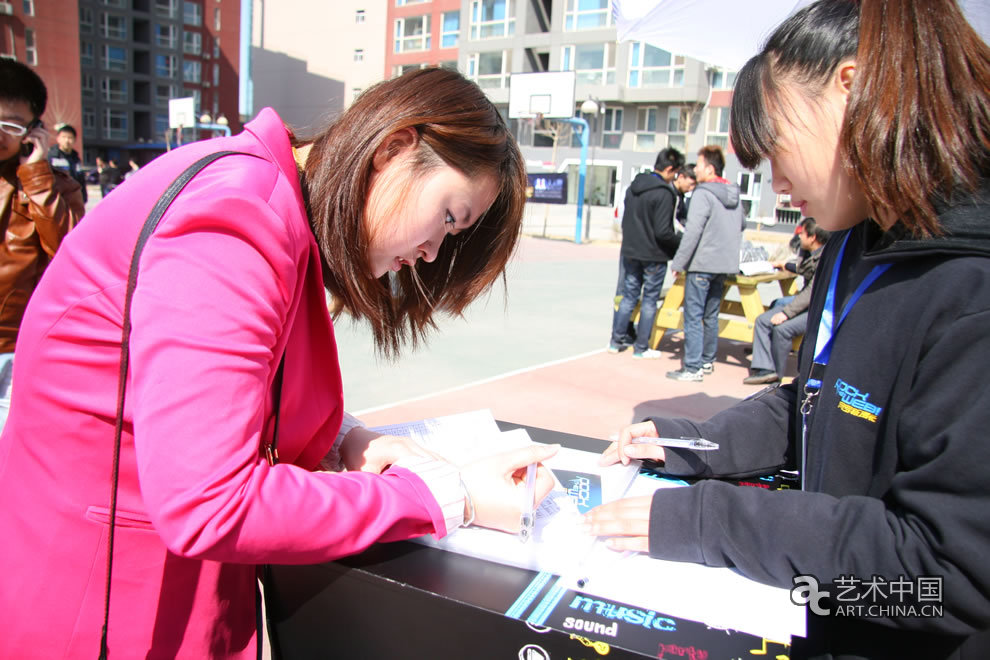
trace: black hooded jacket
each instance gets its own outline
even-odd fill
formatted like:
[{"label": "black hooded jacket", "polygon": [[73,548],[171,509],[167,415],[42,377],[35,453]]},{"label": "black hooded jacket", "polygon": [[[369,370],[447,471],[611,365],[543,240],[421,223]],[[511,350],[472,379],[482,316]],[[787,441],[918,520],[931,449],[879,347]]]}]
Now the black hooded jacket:
[{"label": "black hooded jacket", "polygon": [[673,217],[677,196],[676,189],[654,172],[645,172],[637,175],[626,191],[622,224],[622,232],[621,257],[647,262],[665,262],[670,260],[676,252],[679,244],[679,239],[674,230]]},{"label": "black hooded jacket", "polygon": [[[651,510],[650,555],[662,558],[734,567],[760,582],[790,588],[796,574],[814,575],[823,585],[843,580],[906,580],[919,590],[919,579],[938,580],[941,616],[903,616],[890,609],[854,616],[837,614],[839,590],[830,588],[829,616],[808,615],[809,638],[794,641],[794,657],[855,658],[990,658],[990,455],[990,293],[990,179],[977,195],[939,209],[943,237],[915,238],[896,228],[885,233],[870,221],[833,235],[822,256],[809,312],[808,332],[799,359],[799,376],[793,384],[770,389],[702,423],[684,419],[652,419],[663,436],[701,436],[721,444],[718,451],[701,452],[667,449],[665,471],[685,477],[736,477],[770,473],[785,467],[803,468],[805,490],[770,491],[706,479],[689,488],[657,490]],[[830,277],[846,233],[849,237],[836,286],[836,318],[855,288],[878,263],[892,264],[860,297],[834,335],[833,348],[809,422],[806,457],[802,456],[800,405],[812,360]]]}]

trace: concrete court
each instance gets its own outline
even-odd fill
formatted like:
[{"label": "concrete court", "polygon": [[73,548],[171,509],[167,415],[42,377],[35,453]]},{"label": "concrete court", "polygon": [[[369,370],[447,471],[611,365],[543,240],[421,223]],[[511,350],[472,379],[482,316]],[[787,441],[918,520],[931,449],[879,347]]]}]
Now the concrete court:
[{"label": "concrete court", "polygon": [[[497,290],[489,299],[476,302],[463,319],[445,320],[427,345],[389,365],[375,359],[367,327],[344,321],[337,324],[337,339],[343,373],[346,409],[372,425],[399,422],[483,408],[491,409],[495,418],[604,439],[623,426],[650,414],[704,419],[761,388],[741,384],[749,367],[744,344],[721,340],[715,372],[701,383],[684,383],[665,379],[665,373],[680,366],[682,334],[669,332],[659,346],[665,356],[657,360],[632,360],[631,349],[619,354],[606,353],[618,265],[618,243],[595,242],[581,245],[566,241],[525,237],[508,271],[508,301]],[[763,293],[766,300],[775,296],[771,288]]]}]

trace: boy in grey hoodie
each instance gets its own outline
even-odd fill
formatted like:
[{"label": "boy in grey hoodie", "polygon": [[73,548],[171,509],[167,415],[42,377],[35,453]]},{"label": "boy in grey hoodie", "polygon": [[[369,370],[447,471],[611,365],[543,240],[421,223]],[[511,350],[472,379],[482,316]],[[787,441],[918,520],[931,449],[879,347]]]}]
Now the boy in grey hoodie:
[{"label": "boy in grey hoodie", "polygon": [[698,184],[693,193],[684,234],[671,265],[673,273],[685,272],[684,329],[685,336],[683,365],[680,370],[668,372],[666,377],[682,381],[701,381],[706,373],[712,373],[718,339],[718,315],[726,275],[738,273],[739,257],[745,218],[741,204],[739,187],[722,178],[725,160],[721,148],[717,146],[707,146],[698,151],[698,161],[695,168]]}]

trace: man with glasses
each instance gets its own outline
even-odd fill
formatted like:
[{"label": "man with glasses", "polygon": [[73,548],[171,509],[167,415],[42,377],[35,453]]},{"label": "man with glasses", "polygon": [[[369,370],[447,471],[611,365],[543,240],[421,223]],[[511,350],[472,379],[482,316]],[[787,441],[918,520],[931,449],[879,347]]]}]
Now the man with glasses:
[{"label": "man with glasses", "polygon": [[28,300],[64,237],[84,213],[84,204],[79,184],[63,172],[53,171],[47,158],[50,136],[40,121],[47,102],[47,90],[39,76],[29,67],[12,59],[0,58],[0,231],[0,349],[0,429],[5,423],[9,407],[14,353],[18,332]]}]

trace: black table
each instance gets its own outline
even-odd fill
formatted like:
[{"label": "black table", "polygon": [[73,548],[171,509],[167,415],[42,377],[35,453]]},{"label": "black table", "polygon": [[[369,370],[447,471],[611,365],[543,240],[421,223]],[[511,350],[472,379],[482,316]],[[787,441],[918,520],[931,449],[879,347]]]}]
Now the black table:
[{"label": "black table", "polygon": [[[621,609],[622,605],[567,592],[541,627],[524,622],[554,583],[542,585],[529,606],[518,611],[522,593],[539,588],[539,573],[407,542],[379,544],[359,555],[319,565],[272,567],[266,593],[275,658],[494,658],[526,660],[659,657],[698,660],[787,656],[788,647],[739,632],[712,629],[699,623],[647,610]],[[499,421],[501,429],[525,428],[533,440],[597,452],[605,447],[600,440]],[[589,622],[593,632],[575,629],[576,621]],[[505,615],[516,603],[515,617]]]}]

